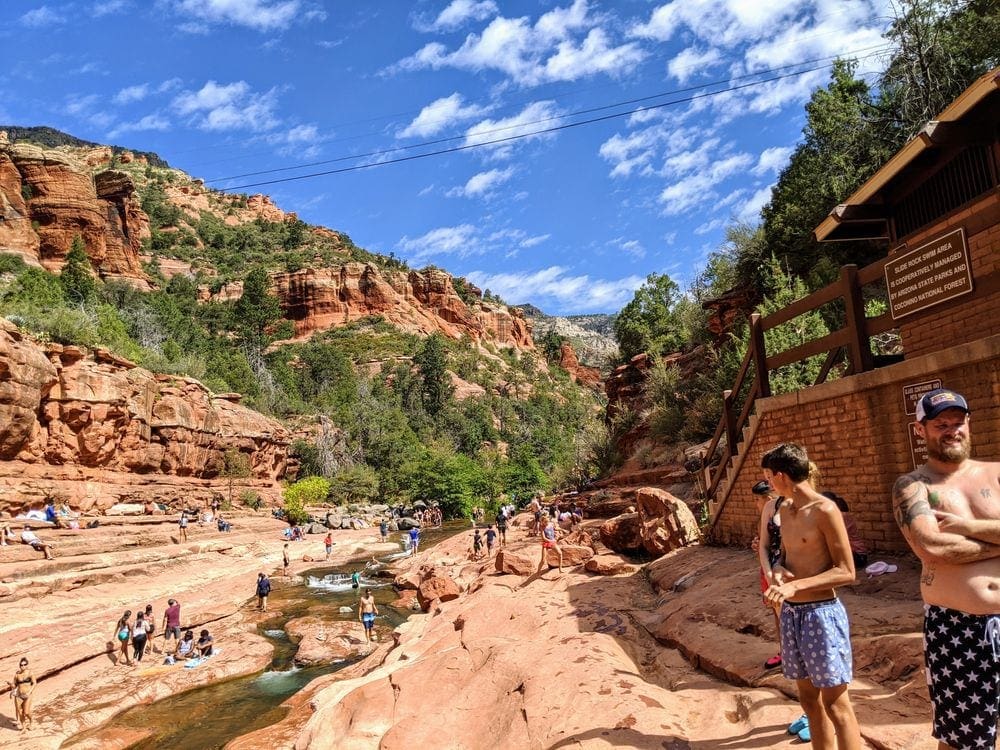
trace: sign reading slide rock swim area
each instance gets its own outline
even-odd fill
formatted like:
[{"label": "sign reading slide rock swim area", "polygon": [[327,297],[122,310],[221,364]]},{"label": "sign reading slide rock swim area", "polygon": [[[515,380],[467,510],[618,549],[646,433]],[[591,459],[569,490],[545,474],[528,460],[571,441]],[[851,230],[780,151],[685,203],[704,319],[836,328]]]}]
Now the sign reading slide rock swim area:
[{"label": "sign reading slide rock swim area", "polygon": [[923,395],[931,391],[942,387],[942,382],[938,379],[912,384],[907,384],[903,386],[903,391],[904,413],[908,415],[915,415],[917,404]]},{"label": "sign reading slide rock swim area", "polygon": [[960,228],[898,256],[890,258],[884,266],[891,316],[895,320],[950,300],[973,291],[971,268],[964,230]]},{"label": "sign reading slide rock swim area", "polygon": [[917,433],[916,428],[917,422],[910,422],[908,426],[909,442],[914,469],[927,462],[928,458],[927,445],[925,439]]}]

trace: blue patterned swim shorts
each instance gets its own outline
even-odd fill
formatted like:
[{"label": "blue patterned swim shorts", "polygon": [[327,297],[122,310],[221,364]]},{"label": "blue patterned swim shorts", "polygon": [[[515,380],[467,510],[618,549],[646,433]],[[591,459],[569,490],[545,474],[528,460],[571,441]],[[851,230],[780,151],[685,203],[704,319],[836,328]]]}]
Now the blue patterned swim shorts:
[{"label": "blue patterned swim shorts", "polygon": [[783,604],[780,616],[783,673],[786,678],[794,680],[808,679],[816,688],[827,688],[851,683],[853,662],[847,613],[839,599],[800,604],[787,602]]}]

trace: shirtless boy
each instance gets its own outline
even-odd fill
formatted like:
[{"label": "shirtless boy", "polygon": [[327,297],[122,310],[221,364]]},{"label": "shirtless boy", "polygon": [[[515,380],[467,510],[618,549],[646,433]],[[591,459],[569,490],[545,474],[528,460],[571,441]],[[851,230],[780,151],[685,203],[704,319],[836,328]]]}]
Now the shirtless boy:
[{"label": "shirtless boy", "polygon": [[901,531],[922,564],[921,592],[925,607],[924,637],[926,662],[933,713],[933,734],[940,750],[995,748],[1000,695],[997,688],[1000,677],[1000,536],[1000,463],[970,460],[970,410],[964,396],[946,389],[937,389],[924,395],[916,407],[916,430],[927,442],[928,462],[898,479],[893,490],[893,511]]},{"label": "shirtless boy", "polygon": [[364,594],[360,600],[359,609],[359,619],[362,623],[364,627],[366,639],[366,643],[370,643],[375,618],[378,613],[378,609],[372,593],[370,589],[365,589]]},{"label": "shirtless boy", "polygon": [[809,482],[809,460],[805,450],[796,444],[781,444],[765,454],[762,461],[764,477],[775,491],[785,498],[781,508],[783,564],[771,567],[771,584],[764,595],[768,603],[781,609],[781,645],[784,677],[796,680],[800,703],[809,720],[812,747],[818,750],[861,750],[861,736],[848,691],[852,676],[852,654],[846,610],[836,596],[835,588],[855,581],[855,571],[848,537],[840,511],[832,501],[818,493]]}]

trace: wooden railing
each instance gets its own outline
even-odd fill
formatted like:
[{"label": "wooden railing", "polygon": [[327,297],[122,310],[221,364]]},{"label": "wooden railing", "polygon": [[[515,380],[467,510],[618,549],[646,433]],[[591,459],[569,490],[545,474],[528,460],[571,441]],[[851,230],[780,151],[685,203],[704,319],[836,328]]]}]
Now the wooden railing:
[{"label": "wooden railing", "polygon": [[[724,391],[722,417],[702,458],[702,465],[705,472],[706,501],[713,501],[732,458],[736,455],[743,431],[749,421],[756,399],[771,396],[770,372],[822,354],[827,354],[814,385],[824,382],[836,364],[846,356],[847,364],[843,374],[855,374],[873,369],[878,364],[870,345],[871,338],[897,327],[889,312],[874,318],[865,318],[862,290],[865,286],[884,280],[883,271],[887,258],[859,270],[854,264],[842,267],[839,280],[765,317],[755,314],[751,315],[748,348],[731,389]],[[844,325],[836,331],[780,352],[768,354],[765,345],[765,332],[839,299],[843,300]]]}]

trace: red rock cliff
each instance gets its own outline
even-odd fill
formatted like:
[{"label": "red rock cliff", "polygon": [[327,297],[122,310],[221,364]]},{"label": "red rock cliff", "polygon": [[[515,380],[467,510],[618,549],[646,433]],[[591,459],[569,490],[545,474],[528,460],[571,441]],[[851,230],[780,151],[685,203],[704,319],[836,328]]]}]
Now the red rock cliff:
[{"label": "red rock cliff", "polygon": [[81,236],[95,270],[105,279],[123,279],[144,289],[149,287],[138,258],[142,239],[149,236],[149,222],[137,199],[131,178],[123,172],[108,169],[93,174],[95,163],[102,163],[102,150],[80,152],[61,148],[49,149],[29,144],[10,144],[0,138],[0,251],[17,254],[30,264],[57,271],[61,268],[76,236]]},{"label": "red rock cliff", "polygon": [[196,501],[225,485],[219,478],[226,449],[235,448],[249,458],[252,478],[245,483],[263,494],[277,494],[277,481],[285,475],[289,434],[280,424],[238,403],[239,397],[232,394],[214,395],[196,380],[152,373],[101,350],[90,352],[76,347],[53,345],[43,347],[20,334],[12,324],[0,319],[0,510],[16,511],[52,492],[67,499],[71,506],[81,510],[102,509],[122,500]]}]

